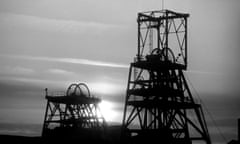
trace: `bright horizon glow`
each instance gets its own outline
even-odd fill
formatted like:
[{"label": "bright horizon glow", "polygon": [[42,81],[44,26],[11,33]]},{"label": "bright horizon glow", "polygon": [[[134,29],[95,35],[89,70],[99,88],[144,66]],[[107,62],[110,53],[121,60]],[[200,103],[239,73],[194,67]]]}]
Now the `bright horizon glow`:
[{"label": "bright horizon glow", "polygon": [[91,90],[92,91],[97,94],[99,93],[100,94],[111,94],[116,92],[118,88],[115,84],[113,84],[106,82],[98,82],[94,83],[90,83],[89,85]]},{"label": "bright horizon glow", "polygon": [[116,121],[117,116],[118,116],[116,111],[114,109],[114,104],[112,102],[108,101],[102,100],[98,105],[100,109],[100,111],[102,115],[107,122],[112,122]]}]

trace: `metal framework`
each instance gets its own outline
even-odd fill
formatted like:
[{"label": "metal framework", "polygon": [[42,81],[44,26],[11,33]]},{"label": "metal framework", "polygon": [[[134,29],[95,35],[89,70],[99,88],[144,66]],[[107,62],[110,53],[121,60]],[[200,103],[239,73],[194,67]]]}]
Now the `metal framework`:
[{"label": "metal framework", "polygon": [[94,131],[94,133],[102,131],[104,129],[105,121],[101,114],[97,104],[102,100],[98,98],[91,96],[90,92],[86,84],[82,83],[77,84],[71,84],[68,88],[65,94],[49,94],[46,88],[46,94],[47,104],[44,121],[42,133],[42,137],[54,137],[58,136],[63,137],[90,137],[91,131]]},{"label": "metal framework", "polygon": [[159,53],[161,49],[162,50],[165,51],[165,55],[167,58],[167,54],[169,52],[164,50],[169,49],[175,54],[176,58],[174,56],[173,62],[181,64],[186,70],[187,64],[187,19],[189,16],[189,14],[178,13],[171,11],[167,10],[163,10],[161,11],[154,11],[139,13],[138,16],[138,46],[137,57],[138,61],[144,59],[146,55],[153,53]]},{"label": "metal framework", "polygon": [[159,11],[154,11],[139,13],[137,21],[138,23],[138,42],[137,55],[134,61],[130,66],[128,81],[123,118],[122,137],[126,143],[143,143],[151,141],[159,142],[169,144],[189,144],[197,141],[197,142],[210,144],[211,142],[201,105],[195,102],[191,93],[184,75],[183,70],[187,70],[187,20],[189,14],[178,13],[167,10],[163,10]]}]

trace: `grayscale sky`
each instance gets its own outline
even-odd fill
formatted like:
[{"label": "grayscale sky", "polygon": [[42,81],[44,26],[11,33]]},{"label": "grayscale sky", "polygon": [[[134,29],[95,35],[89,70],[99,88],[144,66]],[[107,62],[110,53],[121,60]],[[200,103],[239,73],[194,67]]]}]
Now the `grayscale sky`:
[{"label": "grayscale sky", "polygon": [[[138,11],[160,10],[162,6],[162,0],[20,0],[0,0],[0,134],[40,135],[41,128],[32,125],[42,125],[46,103],[44,90],[47,86],[50,91],[65,91],[72,82],[86,82],[94,95],[101,97],[109,106],[110,110],[104,110],[112,113],[112,117],[107,117],[110,122],[121,122],[123,111],[123,104],[127,82],[129,63],[133,61],[137,48],[137,25],[136,20]],[[224,143],[232,139],[236,139],[237,131],[237,120],[240,116],[240,55],[240,0],[164,0],[164,8],[190,14],[188,34],[189,55],[188,59],[189,63],[188,71],[185,73],[193,94],[196,99],[200,97],[203,104],[210,132],[214,143]]]}]

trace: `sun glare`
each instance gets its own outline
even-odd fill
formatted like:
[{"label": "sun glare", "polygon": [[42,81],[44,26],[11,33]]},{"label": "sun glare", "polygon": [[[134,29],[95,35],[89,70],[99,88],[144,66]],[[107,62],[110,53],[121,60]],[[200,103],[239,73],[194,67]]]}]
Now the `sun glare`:
[{"label": "sun glare", "polygon": [[114,104],[111,102],[103,100],[99,105],[99,106],[101,113],[105,119],[106,121],[111,122],[115,121],[117,117],[117,113],[114,109]]}]

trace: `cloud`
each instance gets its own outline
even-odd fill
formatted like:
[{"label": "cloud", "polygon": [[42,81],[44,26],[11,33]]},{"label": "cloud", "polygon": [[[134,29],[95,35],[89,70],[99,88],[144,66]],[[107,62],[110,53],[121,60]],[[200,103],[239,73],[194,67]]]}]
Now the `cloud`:
[{"label": "cloud", "polygon": [[[53,62],[57,62],[73,64],[78,64],[94,66],[106,67],[119,68],[129,68],[129,66],[125,64],[117,63],[108,62],[102,61],[92,60],[86,59],[70,58],[62,58],[46,57],[29,56],[23,55],[0,55],[0,57],[13,58],[20,59],[31,60],[46,61]],[[55,71],[56,73],[56,70]]]},{"label": "cloud", "polygon": [[103,31],[110,29],[123,28],[123,26],[111,24],[97,22],[91,21],[79,21],[75,20],[59,19],[50,18],[42,17],[27,15],[20,14],[6,13],[0,13],[0,24],[3,25],[9,26],[30,28],[32,29],[49,31],[54,32],[74,33],[83,34],[91,32],[98,33],[100,34]]},{"label": "cloud", "polygon": [[29,75],[35,73],[34,69],[29,68],[25,67],[17,66],[2,66],[0,70],[0,74],[5,74],[20,75]]},{"label": "cloud", "polygon": [[73,72],[61,69],[50,69],[46,71],[53,74],[67,75],[72,75],[76,74]]},{"label": "cloud", "polygon": [[39,133],[35,131],[27,129],[0,129],[0,133],[2,134],[15,135],[38,135]]},{"label": "cloud", "polygon": [[69,63],[78,64],[90,65],[97,66],[109,67],[120,68],[128,68],[129,66],[124,64],[114,63],[108,62],[98,61],[86,59],[82,59],[66,58],[58,58],[60,59],[56,59],[56,61]]},{"label": "cloud", "polygon": [[5,123],[1,122],[0,125],[0,134],[18,135],[25,135],[29,136],[29,135],[33,136],[37,136],[40,135],[42,127],[42,125],[40,124],[31,124],[15,123]]},{"label": "cloud", "polygon": [[52,80],[48,78],[33,78],[25,77],[7,76],[3,76],[5,77],[0,77],[0,87],[1,95],[0,97],[2,97],[5,95],[7,96],[13,94],[14,97],[16,93],[16,92],[27,93],[33,93],[37,92],[42,91],[47,87],[51,89],[61,89],[67,87],[71,81],[63,80]]}]

